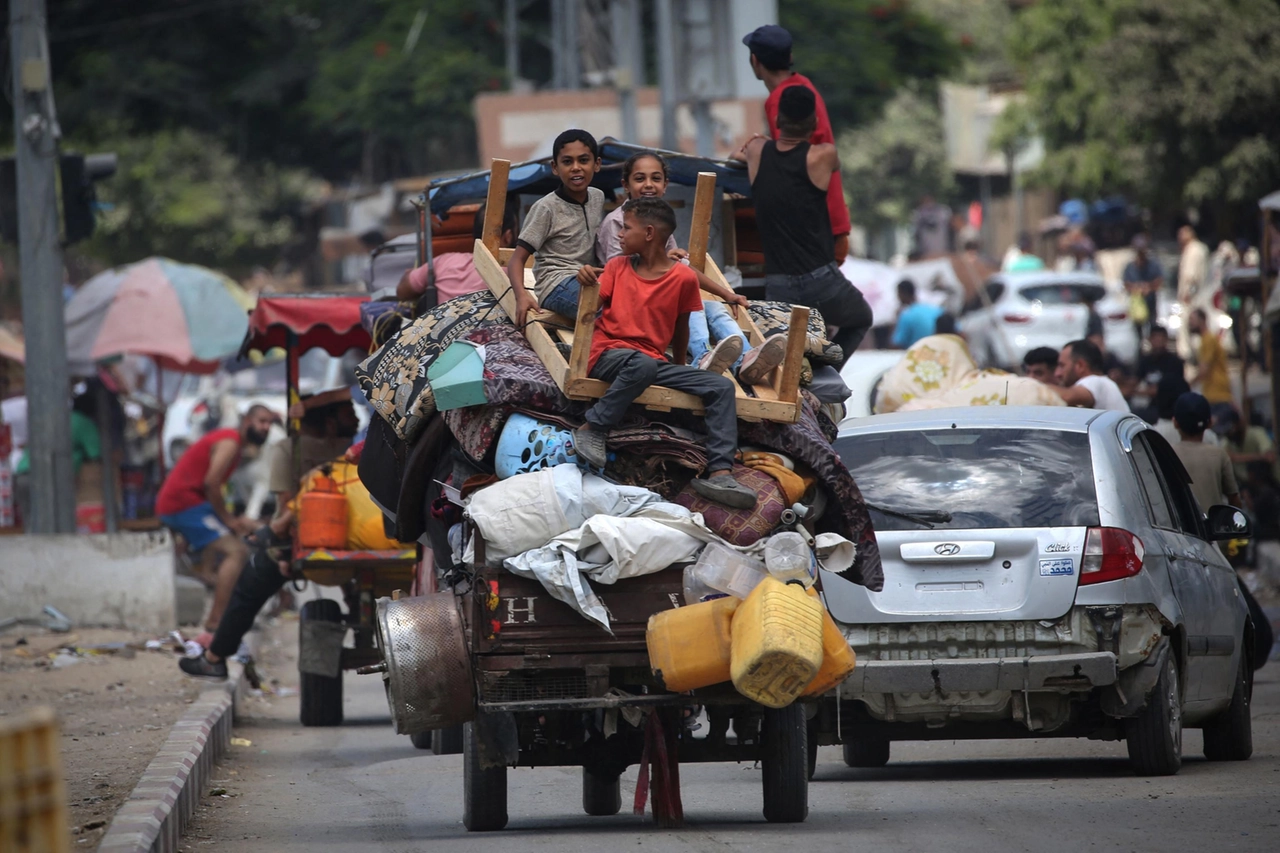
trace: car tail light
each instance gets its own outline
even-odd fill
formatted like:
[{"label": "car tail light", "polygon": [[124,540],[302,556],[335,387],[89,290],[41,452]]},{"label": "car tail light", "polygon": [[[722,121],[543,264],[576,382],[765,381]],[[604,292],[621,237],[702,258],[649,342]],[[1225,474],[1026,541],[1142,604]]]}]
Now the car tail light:
[{"label": "car tail light", "polygon": [[1003,315],[1002,320],[1006,323],[1018,325],[1030,323],[1033,319],[1030,315],[1024,314],[1007,313]]},{"label": "car tail light", "polygon": [[1119,528],[1095,527],[1088,529],[1081,566],[1079,583],[1083,585],[1110,581],[1135,576],[1142,570],[1145,550],[1140,539],[1128,531]]},{"label": "car tail light", "polygon": [[1107,314],[1105,319],[1109,321],[1127,321],[1129,318],[1127,311],[1120,310],[1122,311],[1115,311]]}]

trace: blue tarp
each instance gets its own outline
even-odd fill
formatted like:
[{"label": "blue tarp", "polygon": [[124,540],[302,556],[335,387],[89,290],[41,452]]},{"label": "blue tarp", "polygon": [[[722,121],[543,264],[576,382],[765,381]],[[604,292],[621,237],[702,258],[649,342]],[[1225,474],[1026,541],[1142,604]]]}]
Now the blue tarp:
[{"label": "blue tarp", "polygon": [[[717,186],[720,191],[750,197],[750,186],[745,165],[740,163],[698,157],[681,153],[659,150],[660,154],[667,160],[671,183],[694,187],[699,172],[714,172],[717,176]],[[431,212],[440,217],[455,205],[484,199],[488,191],[489,175],[487,171],[434,180],[428,188]],[[553,191],[559,182],[552,171],[550,160],[538,160],[511,166],[507,187],[509,193],[544,194]],[[603,167],[592,184],[608,193],[620,188],[620,165],[634,153],[651,150],[605,137],[600,146]]]}]

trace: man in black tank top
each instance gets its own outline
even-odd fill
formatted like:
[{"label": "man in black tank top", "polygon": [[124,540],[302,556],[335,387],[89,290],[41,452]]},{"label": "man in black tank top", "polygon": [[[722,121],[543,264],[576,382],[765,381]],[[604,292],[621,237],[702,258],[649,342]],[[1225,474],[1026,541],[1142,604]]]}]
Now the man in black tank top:
[{"label": "man in black tank top", "polygon": [[780,97],[778,119],[779,138],[775,143],[759,136],[744,146],[757,222],[765,257],[766,299],[817,308],[827,323],[840,328],[834,338],[847,362],[872,324],[872,311],[860,291],[843,276],[837,263],[826,198],[832,175],[840,168],[835,145],[808,143],[817,116],[813,91],[799,85],[786,88]]}]

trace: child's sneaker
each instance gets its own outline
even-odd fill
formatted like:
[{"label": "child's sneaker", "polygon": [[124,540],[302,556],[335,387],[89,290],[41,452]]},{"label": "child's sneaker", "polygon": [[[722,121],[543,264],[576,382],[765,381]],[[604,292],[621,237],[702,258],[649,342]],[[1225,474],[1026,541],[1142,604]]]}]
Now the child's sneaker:
[{"label": "child's sneaker", "polygon": [[743,343],[741,337],[733,336],[720,341],[701,358],[696,366],[700,369],[717,374],[722,374],[730,368],[742,354]]},{"label": "child's sneaker", "polygon": [[578,429],[573,431],[573,442],[577,455],[589,465],[596,469],[603,469],[607,462],[607,433],[601,430],[591,429]]},{"label": "child's sneaker", "polygon": [[756,492],[739,483],[730,474],[720,474],[706,479],[696,478],[690,481],[691,487],[702,497],[725,506],[738,509],[751,509],[756,506],[758,497]]},{"label": "child's sneaker", "polygon": [[781,333],[767,337],[761,345],[750,350],[744,357],[738,371],[738,376],[743,385],[754,385],[762,382],[769,373],[780,365],[785,355],[787,337]]}]

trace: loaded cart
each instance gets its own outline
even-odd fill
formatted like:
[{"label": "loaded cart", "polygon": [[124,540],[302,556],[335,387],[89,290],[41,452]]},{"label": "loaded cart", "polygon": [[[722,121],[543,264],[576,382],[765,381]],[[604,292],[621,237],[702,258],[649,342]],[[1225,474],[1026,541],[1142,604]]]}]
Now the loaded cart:
[{"label": "loaded cart", "polygon": [[[302,546],[295,536],[291,558],[295,578],[341,589],[346,610],[331,598],[306,601],[301,608],[299,640],[300,720],[304,726],[335,726],[343,720],[343,672],[379,662],[382,655],[374,643],[374,605],[378,598],[412,588],[422,558],[417,544],[378,550]],[[360,305],[368,300],[368,296],[272,294],[261,296],[250,318],[250,328],[241,353],[283,348],[287,356],[287,391],[290,408],[300,401],[298,360],[302,354],[318,348],[338,357],[353,349],[369,350],[370,336],[360,323]],[[295,479],[303,477],[299,454],[294,453]],[[289,435],[298,436],[299,422],[291,418],[288,423]],[[354,646],[343,647],[348,629],[354,632]]]},{"label": "loaded cart", "polygon": [[[381,668],[398,732],[440,728],[466,720],[463,732],[464,825],[471,831],[498,830],[507,824],[507,772],[511,767],[574,766],[582,767],[582,808],[589,815],[616,815],[623,805],[619,777],[629,765],[642,765],[636,801],[642,810],[646,784],[652,788],[654,814],[660,825],[680,823],[679,764],[693,762],[761,762],[764,817],[773,822],[802,822],[808,811],[807,784],[817,745],[808,745],[805,702],[774,710],[745,699],[729,683],[685,693],[672,693],[651,670],[645,634],[651,615],[683,606],[682,566],[616,583],[603,598],[611,614],[611,636],[551,595],[537,582],[485,564],[479,551],[457,596],[450,592],[378,602],[378,628],[386,659]],[[708,724],[695,731],[691,725],[698,708],[705,708]]]},{"label": "loaded cart", "polygon": [[[508,164],[496,160],[492,172],[466,178],[452,205],[487,197],[486,216],[471,255],[486,288],[421,312],[355,371],[377,414],[369,434],[388,450],[379,468],[366,450],[360,473],[371,484],[382,478],[400,486],[396,523],[431,545],[433,570],[421,596],[379,599],[376,609],[376,643],[384,659],[361,670],[382,675],[395,730],[406,735],[462,725],[464,823],[470,831],[498,830],[507,824],[507,772],[522,766],[581,766],[584,812],[610,816],[622,809],[621,773],[639,766],[633,806],[640,813],[648,801],[660,826],[680,824],[679,765],[688,762],[760,762],[764,816],[771,822],[804,821],[817,742],[808,736],[819,699],[853,670],[853,652],[826,610],[815,582],[823,566],[822,584],[863,584],[878,590],[883,581],[873,530],[856,485],[831,445],[836,430],[800,377],[834,361],[822,322],[805,308],[776,303],[754,304],[735,318],[749,343],[785,334],[785,360],[753,385],[735,381],[739,452],[731,475],[758,496],[755,507],[734,510],[701,499],[690,481],[707,466],[701,399],[654,385],[637,399],[625,424],[610,432],[604,470],[580,467],[571,437],[587,405],[608,388],[585,374],[599,291],[584,285],[576,318],[536,311],[521,334],[512,323],[515,307],[497,239],[508,186]],[[733,170],[699,165],[685,176],[695,191],[689,245],[690,263],[726,287],[728,283],[706,249],[720,181]],[[431,189],[432,214],[447,214],[446,189]]]}]

